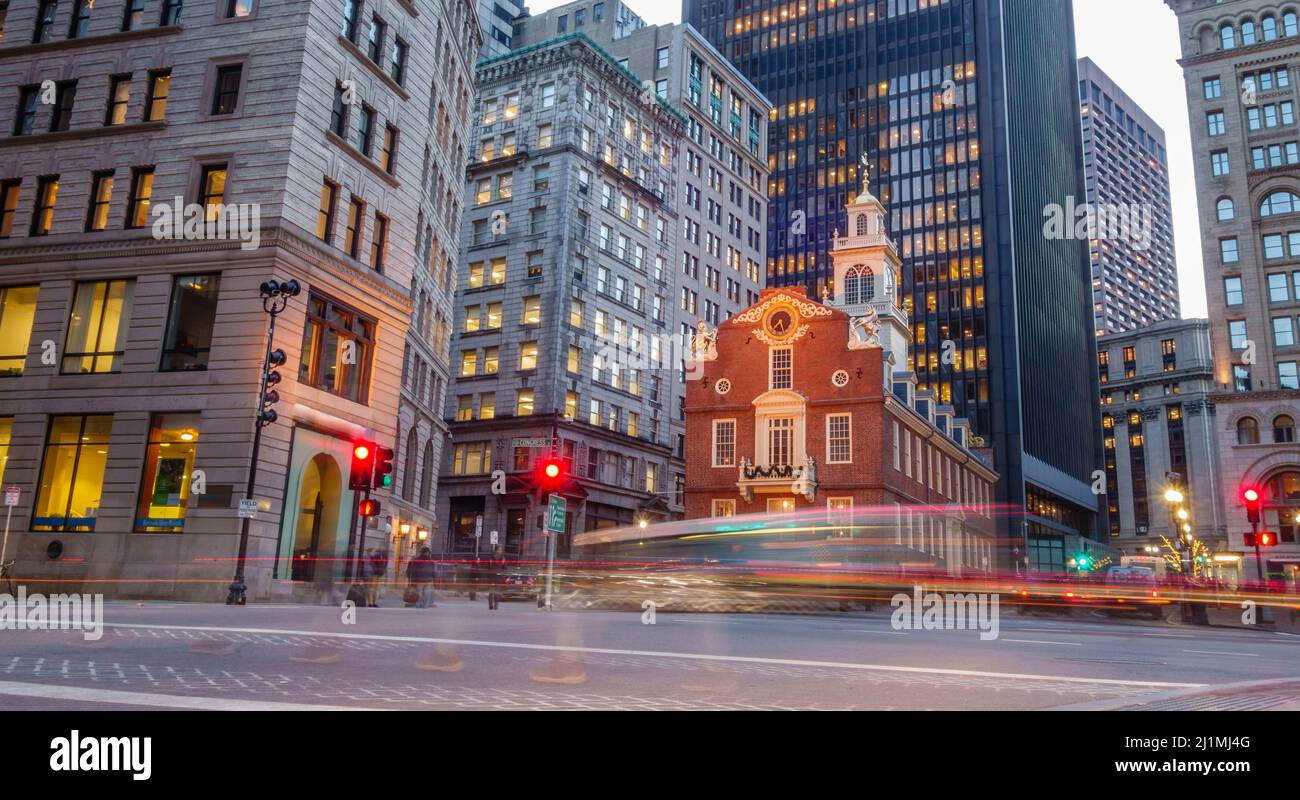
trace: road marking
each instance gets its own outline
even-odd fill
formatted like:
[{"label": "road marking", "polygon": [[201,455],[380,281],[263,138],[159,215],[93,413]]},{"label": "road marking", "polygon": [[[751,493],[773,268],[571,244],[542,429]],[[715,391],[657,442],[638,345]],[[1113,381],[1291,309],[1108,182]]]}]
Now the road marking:
[{"label": "road marking", "polygon": [[1248,653],[1241,653],[1218,651],[1188,650],[1182,651],[1188,653],[1217,655],[1230,656],[1258,657],[1258,654]]},{"label": "road marking", "polygon": [[664,658],[686,660],[764,664],[781,666],[820,667],[836,669],[1027,680],[1095,685],[1167,688],[1201,688],[1207,684],[1091,678],[1067,676],[1015,673],[842,662],[677,652],[605,648],[429,637],[293,630],[270,628],[230,628],[202,626],[116,623],[102,623],[106,627],[129,629],[179,630],[230,633],[283,635],[360,640],[391,641],[556,652],[576,652],[593,654]]},{"label": "road marking", "polygon": [[1176,634],[1154,633],[1144,633],[1140,635],[1151,637],[1174,638],[1196,638],[1195,636],[1187,634]]},{"label": "road marking", "polygon": [[171,695],[74,686],[63,686],[0,681],[0,695],[58,700],[160,707],[193,710],[222,711],[335,711],[378,710],[344,706],[331,706],[225,698]]},{"label": "road marking", "polygon": [[1070,646],[1082,646],[1082,643],[1070,642],[1063,642],[1040,640],[1030,640],[1006,638],[1001,638],[996,641],[1039,644]]},{"label": "road marking", "polygon": [[890,631],[866,629],[848,629],[854,632],[867,634],[888,635],[895,635],[906,636],[909,634],[904,631]]}]

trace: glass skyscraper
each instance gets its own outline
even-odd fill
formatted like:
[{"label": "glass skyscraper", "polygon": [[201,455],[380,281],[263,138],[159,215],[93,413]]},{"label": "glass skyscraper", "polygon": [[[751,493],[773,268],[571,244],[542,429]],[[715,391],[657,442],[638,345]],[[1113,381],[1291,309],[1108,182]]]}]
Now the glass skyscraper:
[{"label": "glass skyscraper", "polygon": [[803,284],[815,297],[834,290],[829,252],[836,233],[844,231],[843,210],[866,168],[891,213],[892,233],[904,258],[903,304],[910,314],[914,340],[910,362],[919,383],[964,416],[994,451],[1003,502],[1026,509],[1025,526],[1007,525],[1006,554],[1043,569],[1060,567],[1083,537],[1097,537],[1100,504],[1091,487],[1102,459],[1087,239],[1048,236],[1043,225],[1047,209],[1084,197],[1071,0],[793,0],[684,0],[683,19],[697,28],[774,103],[769,129],[768,285]]}]

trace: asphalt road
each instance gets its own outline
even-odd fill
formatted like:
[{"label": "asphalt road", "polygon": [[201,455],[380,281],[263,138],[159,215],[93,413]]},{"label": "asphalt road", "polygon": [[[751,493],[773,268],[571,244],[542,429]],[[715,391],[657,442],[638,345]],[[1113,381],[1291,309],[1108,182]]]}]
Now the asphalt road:
[{"label": "asphalt road", "polygon": [[[506,603],[490,612],[481,596],[476,604],[451,597],[432,609],[359,609],[349,625],[341,609],[315,606],[112,603],[105,606],[106,628],[98,642],[72,631],[0,631],[0,710],[22,709],[594,709],[1044,709],[1065,707],[1300,708],[1300,637],[1264,631],[1185,627],[1163,623],[1002,614],[998,640],[982,641],[978,631],[897,631],[886,610],[829,616],[664,614],[646,625],[640,612],[540,610],[532,603]],[[1265,688],[1238,685],[1268,679]]]}]

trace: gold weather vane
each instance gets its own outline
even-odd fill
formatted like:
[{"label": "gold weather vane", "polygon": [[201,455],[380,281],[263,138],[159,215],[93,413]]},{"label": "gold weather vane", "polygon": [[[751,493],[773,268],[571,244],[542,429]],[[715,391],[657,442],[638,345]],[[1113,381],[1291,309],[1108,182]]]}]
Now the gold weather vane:
[{"label": "gold weather vane", "polygon": [[862,182],[862,193],[866,194],[870,193],[870,172],[872,165],[871,157],[869,152],[864,151],[860,158],[860,170]]}]

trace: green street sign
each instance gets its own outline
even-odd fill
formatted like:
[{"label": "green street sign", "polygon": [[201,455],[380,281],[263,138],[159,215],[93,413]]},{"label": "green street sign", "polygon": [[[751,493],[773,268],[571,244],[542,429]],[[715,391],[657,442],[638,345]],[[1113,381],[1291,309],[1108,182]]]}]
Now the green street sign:
[{"label": "green street sign", "polygon": [[549,496],[549,501],[546,519],[546,528],[547,532],[558,533],[564,533],[566,525],[565,523],[566,511],[566,501],[563,497],[553,494]]}]

